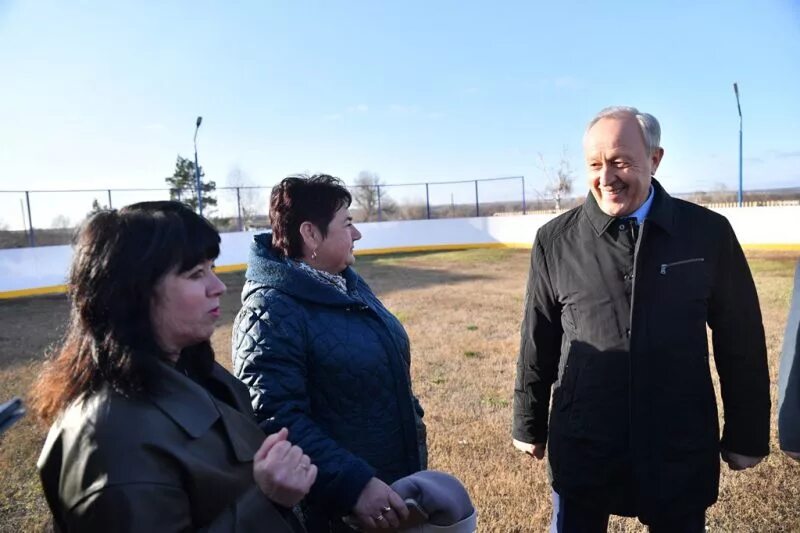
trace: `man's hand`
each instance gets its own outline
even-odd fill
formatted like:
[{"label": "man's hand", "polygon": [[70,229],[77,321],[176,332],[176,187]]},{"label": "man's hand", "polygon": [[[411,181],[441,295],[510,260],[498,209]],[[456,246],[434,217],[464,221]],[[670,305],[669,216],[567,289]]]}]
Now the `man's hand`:
[{"label": "man's hand", "polygon": [[531,455],[538,460],[543,460],[546,450],[546,443],[537,443],[533,445],[533,449]]},{"label": "man's hand", "polygon": [[514,439],[513,443],[516,448],[530,455],[538,460],[542,460],[544,458],[546,449],[546,443],[532,443],[534,444],[527,443]]},{"label": "man's hand", "polygon": [[765,457],[755,457],[747,456],[728,451],[723,449],[721,453],[722,460],[726,462],[731,470],[740,471],[754,467],[762,461]]}]

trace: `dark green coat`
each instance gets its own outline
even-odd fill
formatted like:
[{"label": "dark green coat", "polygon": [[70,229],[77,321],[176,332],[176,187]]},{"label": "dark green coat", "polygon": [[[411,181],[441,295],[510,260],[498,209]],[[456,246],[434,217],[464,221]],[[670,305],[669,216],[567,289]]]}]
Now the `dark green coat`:
[{"label": "dark green coat", "polygon": [[289,533],[303,531],[290,511],[274,506],[255,484],[252,475],[252,459],[266,436],[254,421],[246,388],[216,363],[204,387],[167,365],[160,362],[156,392],[143,399],[126,398],[106,388],[68,407],[52,427],[38,462],[44,492],[52,513],[57,531],[94,532],[135,532],[148,533],[187,531],[232,532],[268,531],[278,533]]}]

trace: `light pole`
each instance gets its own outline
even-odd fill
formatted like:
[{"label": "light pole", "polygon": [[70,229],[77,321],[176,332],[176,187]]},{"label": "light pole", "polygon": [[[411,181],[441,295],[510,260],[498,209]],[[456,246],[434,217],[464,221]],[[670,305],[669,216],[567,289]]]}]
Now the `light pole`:
[{"label": "light pole", "polygon": [[194,135],[194,144],[195,166],[195,181],[198,204],[198,212],[201,217],[203,212],[202,195],[202,189],[199,168],[197,150],[197,145],[196,141],[199,128],[202,122],[202,116],[198,116],[196,122],[196,127]]},{"label": "light pole", "polygon": [[743,200],[743,182],[742,151],[743,134],[742,131],[742,115],[739,96],[739,92],[737,83],[734,83],[733,85],[736,98],[739,117],[739,176],[738,199],[738,206],[742,208]]}]

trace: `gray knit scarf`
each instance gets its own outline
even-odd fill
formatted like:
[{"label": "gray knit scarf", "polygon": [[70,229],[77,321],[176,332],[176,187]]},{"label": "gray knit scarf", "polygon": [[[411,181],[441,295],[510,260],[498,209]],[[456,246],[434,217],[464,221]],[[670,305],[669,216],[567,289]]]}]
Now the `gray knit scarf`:
[{"label": "gray knit scarf", "polygon": [[347,287],[345,278],[343,276],[319,270],[312,267],[305,262],[287,258],[287,263],[292,266],[304,272],[324,285],[331,286],[343,294],[347,295]]}]

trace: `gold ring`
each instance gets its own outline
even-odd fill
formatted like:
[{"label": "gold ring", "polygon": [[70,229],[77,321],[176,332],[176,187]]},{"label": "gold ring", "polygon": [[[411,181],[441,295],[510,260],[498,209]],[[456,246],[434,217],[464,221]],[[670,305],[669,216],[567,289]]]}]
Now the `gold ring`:
[{"label": "gold ring", "polygon": [[390,512],[393,509],[389,506],[387,506],[381,509],[382,514]]}]

